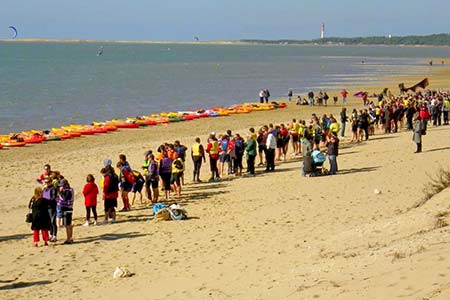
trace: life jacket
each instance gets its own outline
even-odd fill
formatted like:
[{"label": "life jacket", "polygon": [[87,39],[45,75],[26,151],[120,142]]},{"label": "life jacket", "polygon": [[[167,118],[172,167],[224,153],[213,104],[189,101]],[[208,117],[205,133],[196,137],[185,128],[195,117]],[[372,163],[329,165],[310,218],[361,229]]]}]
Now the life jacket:
[{"label": "life jacket", "polygon": [[200,144],[196,143],[192,146],[192,156],[202,156],[202,153],[200,153]]},{"label": "life jacket", "polygon": [[220,148],[220,152],[226,152],[228,149],[229,144],[229,140],[227,139],[225,139],[221,141],[220,146],[221,150]]},{"label": "life jacket", "polygon": [[218,154],[219,152],[219,146],[217,141],[212,141],[211,143],[211,147],[209,153],[212,154]]},{"label": "life jacket", "polygon": [[181,158],[178,158],[172,162],[172,174],[175,173],[183,172],[184,168],[183,162],[182,162]]},{"label": "life jacket", "polygon": [[53,187],[45,187],[42,192],[42,198],[44,198],[49,201],[55,201],[56,199],[57,193],[56,189],[52,186]]}]

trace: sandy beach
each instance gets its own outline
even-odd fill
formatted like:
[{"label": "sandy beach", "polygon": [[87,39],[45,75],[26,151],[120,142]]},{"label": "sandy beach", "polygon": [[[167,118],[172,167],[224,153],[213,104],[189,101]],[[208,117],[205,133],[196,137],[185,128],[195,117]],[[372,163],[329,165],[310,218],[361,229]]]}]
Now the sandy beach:
[{"label": "sandy beach", "polygon": [[[343,139],[338,159],[339,173],[335,176],[305,178],[300,175],[301,160],[290,156],[287,162],[277,163],[275,173],[263,173],[259,167],[255,177],[229,177],[219,182],[191,184],[192,162],[188,159],[183,196],[174,200],[185,207],[190,218],[184,221],[156,222],[153,218],[151,210],[137,205],[131,212],[119,213],[117,224],[83,227],[85,208],[81,191],[88,173],[94,174],[98,183],[103,160],[110,157],[116,163],[119,154],[125,153],[132,167],[138,170],[142,163],[144,152],[166,141],[179,140],[189,147],[197,136],[205,143],[209,131],[221,133],[229,129],[245,135],[249,127],[257,127],[269,123],[288,123],[292,118],[307,119],[313,112],[339,115],[342,106],[308,107],[291,104],[285,109],[205,119],[139,129],[133,129],[96,136],[0,151],[1,188],[0,211],[0,299],[324,299],[450,299],[450,261],[447,256],[450,243],[449,227],[440,227],[437,215],[449,213],[450,190],[446,189],[419,207],[415,207],[423,198],[425,185],[449,162],[450,130],[448,126],[430,128],[423,140],[423,153],[415,154],[410,131],[384,135],[378,131],[369,141],[351,145]],[[74,245],[62,245],[65,229],[60,230],[60,241],[47,247],[32,248],[32,231],[24,219],[37,177],[47,162],[69,180],[76,193],[74,212]],[[429,76],[431,89],[450,88],[450,69],[440,67]],[[378,93],[387,85],[397,94],[397,83],[406,78],[390,78],[384,86],[352,88],[351,93],[361,90]],[[135,275],[129,278],[112,279],[112,273],[118,265],[128,269]],[[347,110],[363,106],[358,98],[351,98]],[[209,178],[209,163],[202,167],[201,179]],[[416,83],[424,77],[407,77],[407,85]],[[99,197],[98,211],[104,210]]]}]

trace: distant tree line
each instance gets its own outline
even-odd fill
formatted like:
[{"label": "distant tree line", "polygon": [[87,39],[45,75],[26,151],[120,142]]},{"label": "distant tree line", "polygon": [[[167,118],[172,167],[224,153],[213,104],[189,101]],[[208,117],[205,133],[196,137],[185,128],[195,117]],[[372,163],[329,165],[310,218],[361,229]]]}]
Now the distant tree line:
[{"label": "distant tree line", "polygon": [[442,46],[446,46],[450,45],[450,34],[444,33],[439,34],[425,35],[395,36],[382,36],[360,37],[343,38],[339,37],[330,37],[322,39],[304,40],[271,40],[247,39],[239,40],[242,42],[262,44],[333,44],[356,45],[419,45]]}]

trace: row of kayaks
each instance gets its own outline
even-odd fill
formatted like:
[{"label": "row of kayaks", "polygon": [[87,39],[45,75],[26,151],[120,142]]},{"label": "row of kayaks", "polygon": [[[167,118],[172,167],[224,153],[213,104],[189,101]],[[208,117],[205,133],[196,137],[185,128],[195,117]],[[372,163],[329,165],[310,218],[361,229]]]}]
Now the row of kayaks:
[{"label": "row of kayaks", "polygon": [[120,129],[135,128],[186,121],[202,118],[225,116],[236,114],[249,113],[253,111],[261,111],[287,107],[285,102],[272,102],[267,104],[255,103],[248,103],[222,108],[221,107],[206,110],[173,112],[156,114],[140,117],[121,119],[115,119],[104,122],[94,122],[90,125],[83,125],[73,124],[45,131],[37,130],[33,130],[25,131],[8,135],[0,135],[0,149],[7,147],[22,147],[28,144],[35,144],[45,142],[66,140],[87,135],[102,134]]}]

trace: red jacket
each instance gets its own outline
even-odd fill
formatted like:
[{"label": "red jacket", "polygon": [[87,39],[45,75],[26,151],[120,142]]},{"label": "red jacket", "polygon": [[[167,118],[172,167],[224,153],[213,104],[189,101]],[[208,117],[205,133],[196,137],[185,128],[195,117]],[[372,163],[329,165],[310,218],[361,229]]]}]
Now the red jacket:
[{"label": "red jacket", "polygon": [[96,206],[97,204],[97,196],[99,192],[98,189],[97,185],[93,182],[90,182],[85,185],[82,192],[85,198],[85,205],[86,207],[91,206]]}]

